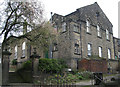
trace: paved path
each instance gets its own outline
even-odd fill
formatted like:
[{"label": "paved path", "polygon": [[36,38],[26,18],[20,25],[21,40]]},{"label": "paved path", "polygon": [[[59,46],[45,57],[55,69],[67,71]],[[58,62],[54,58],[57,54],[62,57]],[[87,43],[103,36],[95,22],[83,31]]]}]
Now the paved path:
[{"label": "paved path", "polygon": [[[88,80],[84,81],[81,81],[76,83],[76,85],[94,85],[95,81],[94,83],[94,80]],[[115,79],[119,78],[120,75],[116,74],[118,75],[111,76],[107,76],[103,77],[103,81],[106,82],[104,83],[111,82],[111,78],[115,78]]]}]

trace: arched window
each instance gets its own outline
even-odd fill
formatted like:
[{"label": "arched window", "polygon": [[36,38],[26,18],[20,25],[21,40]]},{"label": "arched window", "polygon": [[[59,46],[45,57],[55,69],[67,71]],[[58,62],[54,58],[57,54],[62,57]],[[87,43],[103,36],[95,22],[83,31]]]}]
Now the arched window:
[{"label": "arched window", "polygon": [[25,57],[25,42],[23,42],[22,47],[22,57]]},{"label": "arched window", "polygon": [[17,44],[15,47],[15,55],[14,59],[17,59]]}]

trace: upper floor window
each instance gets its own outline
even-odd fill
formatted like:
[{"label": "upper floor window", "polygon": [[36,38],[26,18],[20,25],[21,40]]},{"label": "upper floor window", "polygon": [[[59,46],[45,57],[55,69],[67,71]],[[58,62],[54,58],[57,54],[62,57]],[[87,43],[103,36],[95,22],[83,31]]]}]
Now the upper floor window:
[{"label": "upper floor window", "polygon": [[98,48],[99,50],[99,57],[102,57],[102,47],[99,46]]},{"label": "upper floor window", "polygon": [[79,26],[77,25],[73,25],[73,28],[74,32],[79,32]]},{"label": "upper floor window", "polygon": [[86,20],[86,28],[87,30],[85,31],[90,32],[90,24],[89,20]]},{"label": "upper floor window", "polygon": [[99,25],[97,25],[97,36],[101,37],[101,33]]},{"label": "upper floor window", "polygon": [[62,32],[66,31],[66,24],[65,21],[62,25]]},{"label": "upper floor window", "polygon": [[87,47],[89,48],[87,48],[88,52],[88,56],[91,56],[92,54],[92,46],[89,42]]},{"label": "upper floor window", "polygon": [[111,49],[108,49],[108,59],[111,59]]},{"label": "upper floor window", "polygon": [[25,57],[25,42],[23,42],[22,47],[22,57]]},{"label": "upper floor window", "polygon": [[109,32],[107,28],[106,31],[106,39],[109,40]]},{"label": "upper floor window", "polygon": [[14,57],[15,55],[14,59],[17,59],[17,44],[14,49],[15,51]]}]

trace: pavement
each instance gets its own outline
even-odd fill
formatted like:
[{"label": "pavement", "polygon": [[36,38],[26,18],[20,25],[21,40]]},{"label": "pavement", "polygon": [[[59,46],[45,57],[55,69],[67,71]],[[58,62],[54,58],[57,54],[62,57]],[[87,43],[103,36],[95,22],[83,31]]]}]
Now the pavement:
[{"label": "pavement", "polygon": [[[120,74],[115,74],[117,75],[104,76],[103,78],[103,82],[106,83],[112,82],[120,78]],[[75,85],[94,85],[95,81],[92,79],[88,80],[82,81],[75,83]]]}]

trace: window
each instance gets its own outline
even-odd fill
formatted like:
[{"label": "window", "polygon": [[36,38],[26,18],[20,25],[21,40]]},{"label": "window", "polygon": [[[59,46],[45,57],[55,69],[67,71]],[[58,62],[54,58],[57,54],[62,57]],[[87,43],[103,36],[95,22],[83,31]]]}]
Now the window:
[{"label": "window", "polygon": [[92,48],[91,44],[88,43],[88,56],[91,56],[92,52]]},{"label": "window", "polygon": [[79,32],[79,27],[77,25],[73,25],[73,31],[78,32]]},{"label": "window", "polygon": [[112,50],[108,49],[108,59],[111,59],[111,51]]},{"label": "window", "polygon": [[53,51],[57,51],[59,49],[57,47],[57,43],[54,43]]},{"label": "window", "polygon": [[77,54],[79,54],[79,44],[75,43],[75,49],[74,53]]},{"label": "window", "polygon": [[106,28],[106,39],[109,40],[109,32]]},{"label": "window", "polygon": [[74,48],[75,47],[74,53],[76,54],[80,54],[79,49],[79,41],[77,40],[75,40]]},{"label": "window", "polygon": [[99,25],[97,25],[97,34],[100,38],[101,36],[101,34]]},{"label": "window", "polygon": [[62,32],[66,31],[66,24],[65,21],[62,25]]},{"label": "window", "polygon": [[15,55],[14,59],[17,59],[17,44],[15,47],[15,54],[14,57]]},{"label": "window", "polygon": [[99,57],[102,57],[102,47],[99,46],[98,50],[99,48]]},{"label": "window", "polygon": [[86,20],[86,24],[87,32],[90,32],[90,24],[89,20]]},{"label": "window", "polygon": [[22,57],[25,57],[25,42],[23,42],[22,47]]}]

